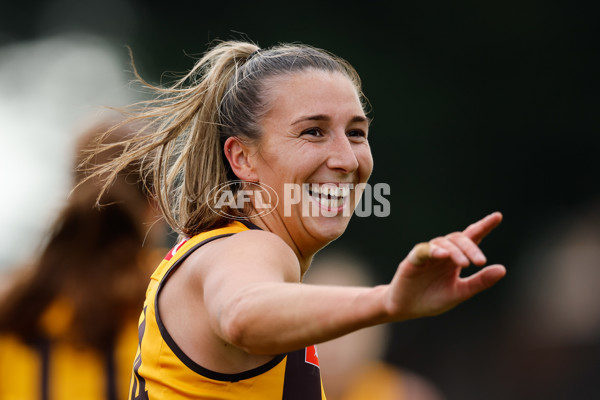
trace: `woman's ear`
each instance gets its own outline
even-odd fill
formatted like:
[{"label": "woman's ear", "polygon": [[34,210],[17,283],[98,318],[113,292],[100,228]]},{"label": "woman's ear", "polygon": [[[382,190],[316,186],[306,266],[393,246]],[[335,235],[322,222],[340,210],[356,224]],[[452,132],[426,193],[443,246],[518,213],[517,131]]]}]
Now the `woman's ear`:
[{"label": "woman's ear", "polygon": [[258,181],[258,177],[254,169],[250,156],[251,152],[251,148],[243,143],[238,138],[230,137],[224,142],[224,152],[234,174],[241,180],[253,182]]}]

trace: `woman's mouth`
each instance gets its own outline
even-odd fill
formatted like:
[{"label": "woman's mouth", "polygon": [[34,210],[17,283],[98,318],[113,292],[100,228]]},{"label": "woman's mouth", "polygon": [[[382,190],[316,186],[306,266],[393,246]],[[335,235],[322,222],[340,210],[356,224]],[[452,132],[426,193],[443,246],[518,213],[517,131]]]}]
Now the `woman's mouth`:
[{"label": "woman's mouth", "polygon": [[347,183],[327,183],[321,184],[313,183],[307,185],[308,193],[313,200],[319,204],[321,208],[330,211],[337,211],[342,210],[348,199],[350,194],[351,184]]}]

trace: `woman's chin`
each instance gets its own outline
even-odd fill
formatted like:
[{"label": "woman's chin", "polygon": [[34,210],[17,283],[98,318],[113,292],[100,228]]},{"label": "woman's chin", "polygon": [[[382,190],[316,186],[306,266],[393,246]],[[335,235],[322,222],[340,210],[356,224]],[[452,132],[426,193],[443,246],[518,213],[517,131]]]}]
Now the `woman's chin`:
[{"label": "woman's chin", "polygon": [[349,222],[349,218],[345,217],[341,217],[321,217],[307,221],[307,227],[312,234],[310,235],[326,244],[340,237],[345,231]]}]

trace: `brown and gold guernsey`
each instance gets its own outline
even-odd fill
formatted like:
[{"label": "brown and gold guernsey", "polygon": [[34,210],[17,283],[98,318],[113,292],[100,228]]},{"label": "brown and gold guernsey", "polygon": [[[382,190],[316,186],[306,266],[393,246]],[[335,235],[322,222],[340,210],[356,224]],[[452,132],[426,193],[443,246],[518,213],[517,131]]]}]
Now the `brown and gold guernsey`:
[{"label": "brown and gold guernsey", "polygon": [[74,399],[97,400],[123,400],[127,398],[130,379],[131,364],[133,359],[132,347],[137,343],[136,324],[135,320],[126,323],[118,335],[114,347],[109,351],[103,352],[73,343],[70,332],[73,315],[73,305],[63,298],[52,303],[43,315],[40,323],[44,329],[46,336],[33,343],[26,343],[13,334],[0,334],[0,400],[41,400]]},{"label": "brown and gold guernsey", "polygon": [[314,346],[277,356],[267,363],[251,370],[233,374],[218,373],[205,368],[191,360],[174,341],[160,319],[157,299],[164,284],[171,274],[190,254],[201,246],[213,240],[235,234],[250,229],[259,229],[250,223],[234,221],[225,227],[202,233],[180,243],[169,252],[152,276],[139,324],[139,345],[134,364],[130,388],[130,400],[218,399],[237,400],[325,400],[321,380],[317,353]]}]

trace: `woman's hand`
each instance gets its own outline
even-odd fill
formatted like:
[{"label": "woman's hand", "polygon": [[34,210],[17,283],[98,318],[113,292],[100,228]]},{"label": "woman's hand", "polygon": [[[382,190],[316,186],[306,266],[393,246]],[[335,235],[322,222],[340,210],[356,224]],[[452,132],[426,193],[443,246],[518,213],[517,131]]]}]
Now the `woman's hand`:
[{"label": "woman's hand", "polygon": [[507,273],[503,265],[491,265],[467,277],[460,277],[461,269],[473,264],[480,267],[486,264],[486,258],[477,245],[501,222],[502,216],[498,211],[474,223],[461,232],[455,232],[415,246],[405,259],[401,262],[391,283],[388,287],[388,294],[386,299],[388,312],[394,321],[436,315],[444,312],[497,283]]}]

